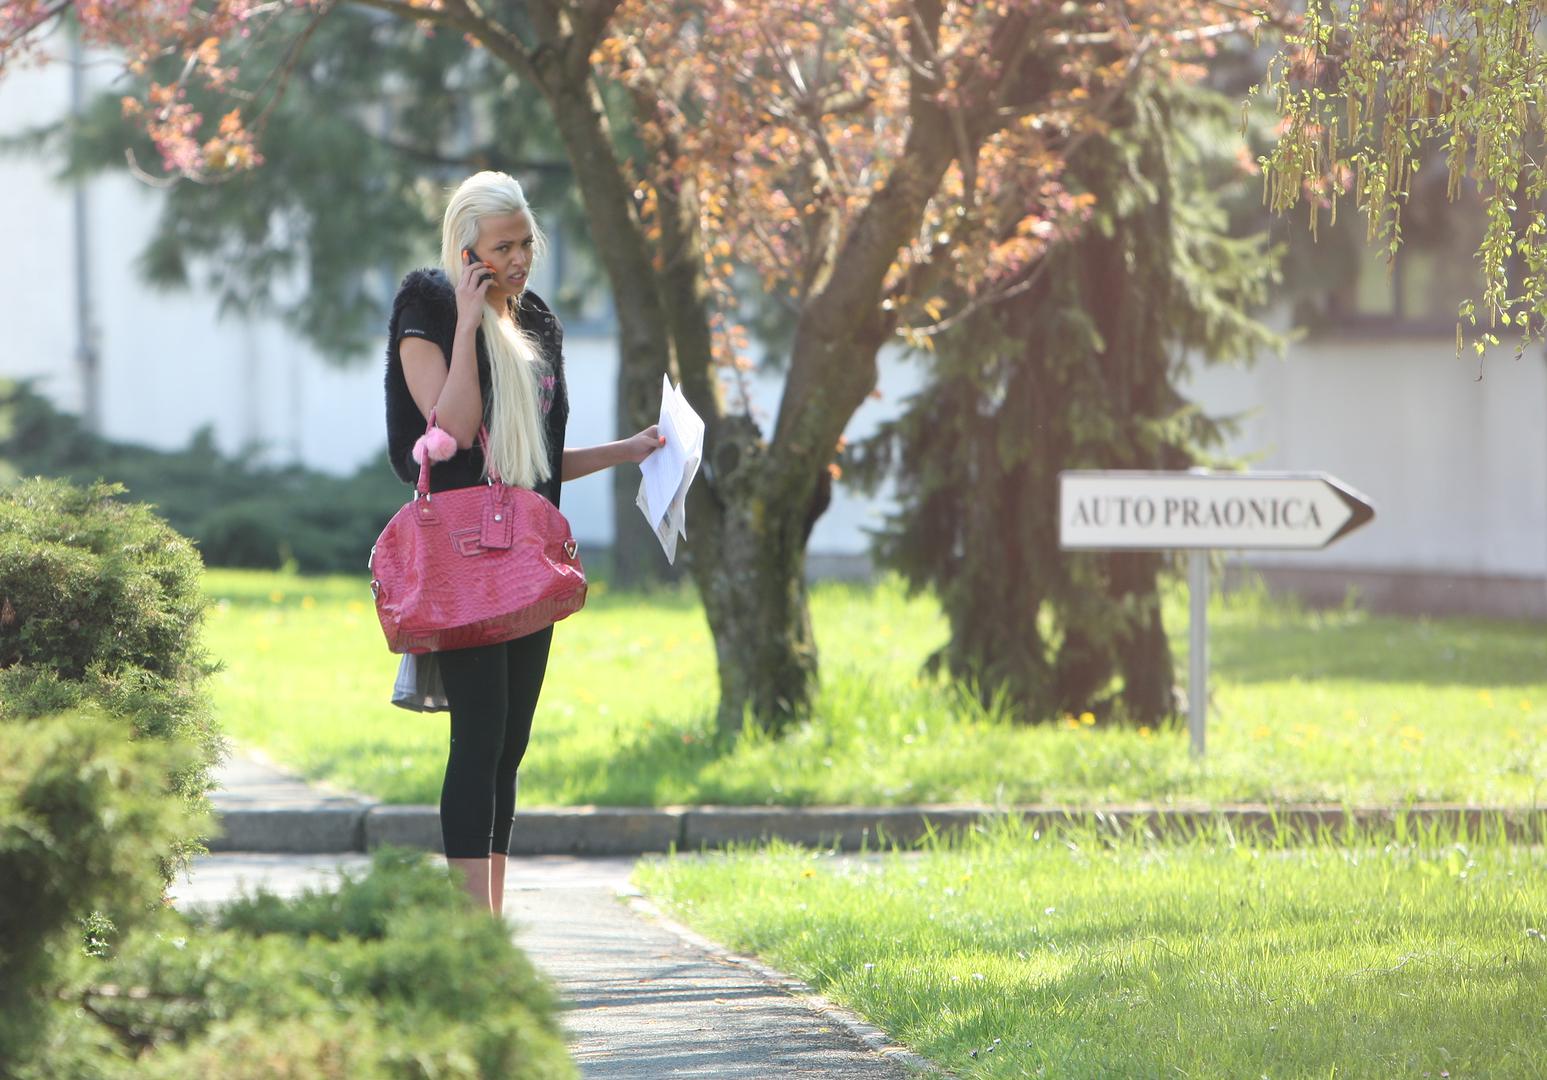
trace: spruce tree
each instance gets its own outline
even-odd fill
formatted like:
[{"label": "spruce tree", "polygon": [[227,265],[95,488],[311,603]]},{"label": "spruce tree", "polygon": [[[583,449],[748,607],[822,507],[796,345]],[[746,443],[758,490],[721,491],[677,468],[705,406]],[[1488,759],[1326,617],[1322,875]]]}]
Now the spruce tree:
[{"label": "spruce tree", "polygon": [[1271,253],[1261,238],[1232,237],[1217,187],[1235,168],[1227,98],[1205,88],[1141,78],[1127,86],[1104,132],[1084,141],[1068,161],[1064,186],[1094,197],[1091,214],[1070,238],[1051,247],[1017,296],[980,308],[938,336],[927,384],[900,416],[855,450],[853,474],[869,486],[894,477],[899,508],[875,544],[879,563],[900,572],[913,590],[934,589],[951,623],[950,641],[930,660],[973,684],[984,702],[999,698],[1026,722],[1091,712],[1099,719],[1153,725],[1176,710],[1172,658],[1161,621],[1159,583],[1170,562],[1162,552],[1062,553],[1058,545],[1058,474],[1065,469],[1182,469],[1209,462],[1224,433],[1221,420],[1204,415],[1178,388],[1194,361],[1246,360],[1275,339],[1249,312],[1265,301],[1273,271]]}]

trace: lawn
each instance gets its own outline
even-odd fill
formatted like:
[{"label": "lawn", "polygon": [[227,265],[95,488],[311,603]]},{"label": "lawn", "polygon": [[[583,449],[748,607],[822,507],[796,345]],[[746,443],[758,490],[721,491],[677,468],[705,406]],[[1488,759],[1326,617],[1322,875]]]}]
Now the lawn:
[{"label": "lawn", "polygon": [[[597,588],[585,610],[560,624],[529,754],[521,772],[522,805],[788,804],[950,802],[1160,803],[1465,801],[1517,806],[1547,805],[1547,627],[1529,623],[1381,618],[1353,610],[1308,614],[1249,592],[1214,602],[1211,613],[1212,707],[1207,760],[1190,760],[1185,730],[1112,730],[1071,717],[1033,726],[1011,724],[942,679],[921,676],[921,663],[946,637],[946,624],[931,598],[908,598],[895,581],[872,586],[820,585],[811,596],[823,678],[813,719],[777,743],[756,735],[729,742],[715,739],[710,721],[716,686],[710,638],[697,600],[687,591],[625,596]],[[225,668],[212,682],[218,715],[231,736],[310,776],[396,803],[437,802],[445,756],[446,716],[410,714],[387,704],[397,659],[386,652],[363,577],[309,578],[262,572],[210,571],[206,642]],[[1185,673],[1185,596],[1178,592],[1166,608],[1179,670]]]},{"label": "lawn", "polygon": [[1547,1068],[1547,854],[1486,839],[1430,836],[1417,843],[1317,844],[1293,848],[1238,846],[1218,835],[1178,846],[1112,840],[1088,831],[1034,835],[1012,824],[919,853],[847,858],[788,847],[645,861],[635,879],[681,918],[739,951],[756,954],[868,1018],[897,1040],[966,1078],[1081,1077],[1297,1078],[1374,1077],[1541,1078]]}]

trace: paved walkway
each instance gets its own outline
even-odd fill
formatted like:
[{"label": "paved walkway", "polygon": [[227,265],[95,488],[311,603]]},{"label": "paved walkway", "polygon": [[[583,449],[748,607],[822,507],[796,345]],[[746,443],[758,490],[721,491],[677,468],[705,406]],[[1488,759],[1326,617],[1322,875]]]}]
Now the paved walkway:
[{"label": "paved walkway", "polygon": [[[774,1077],[819,1077],[834,1080],[897,1080],[919,1074],[923,1061],[887,1046],[881,1033],[798,989],[791,980],[731,955],[652,912],[629,883],[634,857],[522,856],[510,859],[506,877],[506,918],[514,924],[515,940],[562,992],[574,1056],[587,1080],[664,1080],[669,1077],[703,1077],[715,1080],[769,1080]],[[260,885],[286,897],[335,879],[337,867],[359,870],[371,862],[365,854],[276,854],[220,853],[202,858],[171,890],[178,906],[216,904]],[[252,761],[226,771],[234,789],[216,797],[226,806],[245,800],[300,804],[320,794]]]},{"label": "paved walkway", "polygon": [[[884,1035],[809,994],[791,979],[725,951],[653,912],[627,883],[635,858],[605,853],[664,850],[658,810],[571,810],[527,812],[519,826],[534,853],[511,857],[505,904],[517,941],[558,986],[565,1001],[573,1052],[587,1080],[831,1078],[835,1080],[896,1080],[937,1069],[887,1043]],[[226,824],[225,850],[197,861],[188,877],[171,890],[180,905],[217,903],[259,884],[285,896],[328,882],[336,869],[368,866],[367,848],[383,842],[430,848],[439,844],[435,807],[382,807],[352,793],[317,789],[245,751],[222,767],[213,799]],[[679,808],[663,834],[686,850],[774,834],[811,842],[825,836],[852,850],[874,837],[877,827],[902,838],[926,823],[969,825],[985,808]],[[1347,811],[1336,807],[1165,810],[1104,808],[1093,820],[1126,828],[1190,827],[1221,813],[1233,824],[1272,830],[1285,821],[1335,826]],[[1426,820],[1480,820],[1499,812],[1475,807],[1432,807],[1417,813]],[[1517,811],[1510,820],[1535,837],[1540,821]],[[1063,821],[1066,810],[1020,807],[1020,812]],[[1390,817],[1390,808],[1354,812],[1376,822]]]}]

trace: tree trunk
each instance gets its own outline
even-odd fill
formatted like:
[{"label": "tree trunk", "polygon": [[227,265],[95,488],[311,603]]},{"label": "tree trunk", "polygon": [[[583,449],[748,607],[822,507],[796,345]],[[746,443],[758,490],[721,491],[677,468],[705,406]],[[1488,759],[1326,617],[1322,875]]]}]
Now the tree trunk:
[{"label": "tree trunk", "polygon": [[[556,125],[564,141],[590,222],[597,252],[612,287],[618,327],[618,365],[616,381],[615,418],[617,437],[626,437],[657,421],[661,378],[668,369],[671,355],[670,340],[650,257],[640,234],[630,191],[615,152],[604,108],[591,79],[576,79],[556,61],[551,66],[539,64],[540,86],[553,111]],[[639,477],[636,469],[614,469],[611,478],[614,521],[613,546],[613,584],[626,589],[673,577],[658,542],[635,506]]]},{"label": "tree trunk", "polygon": [[1114,583],[1120,583],[1123,607],[1131,613],[1118,644],[1118,665],[1124,680],[1122,699],[1131,723],[1154,726],[1176,712],[1173,658],[1162,622],[1157,578],[1160,571],[1161,557],[1153,554],[1123,553],[1113,557],[1120,565],[1114,568]]},{"label": "tree trunk", "polygon": [[750,719],[778,733],[807,711],[817,682],[817,652],[810,620],[804,571],[806,534],[800,514],[771,502],[764,494],[729,499],[712,530],[696,530],[692,558],[695,576],[715,642],[720,689],[716,729],[725,734],[737,734]]},{"label": "tree trunk", "polygon": [[[590,56],[612,3],[589,7],[535,3],[529,8],[541,47],[531,50],[516,33],[493,34],[486,44],[516,69],[530,71],[554,112],[615,298],[620,338],[618,417],[625,430],[652,421],[661,374],[674,361],[688,399],[705,421],[706,470],[689,495],[687,556],[715,638],[721,686],[720,730],[738,731],[750,713],[780,729],[809,705],[817,670],[804,575],[806,537],[828,491],[823,482],[845,425],[876,383],[876,353],[893,328],[881,307],[884,278],[898,252],[910,241],[956,150],[933,76],[914,74],[910,126],[900,159],[825,265],[824,280],[803,311],[772,441],[765,441],[750,419],[728,415],[721,398],[709,329],[695,195],[675,169],[654,179],[663,233],[654,259],[590,69]],[[632,484],[615,479],[619,570],[626,575],[638,570],[629,531]],[[1021,55],[1030,23],[1012,16],[991,50],[1000,61]],[[939,0],[917,0],[919,51],[932,51],[941,15]],[[647,540],[648,558],[660,559],[655,539]]]},{"label": "tree trunk", "polygon": [[[688,514],[691,539],[680,551],[693,573],[715,641],[721,688],[718,714],[721,731],[739,731],[749,711],[778,728],[807,707],[815,680],[816,656],[806,599],[804,557],[812,485],[775,484],[754,425],[725,415],[716,380],[698,253],[692,191],[659,191],[667,234],[661,267],[650,258],[600,102],[590,81],[574,84],[557,77],[543,87],[572,163],[615,297],[620,339],[617,417],[625,433],[656,420],[662,374],[674,358],[687,397],[706,422],[706,469],[690,493]],[[614,480],[616,563],[620,581],[637,582],[643,567],[665,565],[658,544],[634,506],[638,478],[624,469]]]}]

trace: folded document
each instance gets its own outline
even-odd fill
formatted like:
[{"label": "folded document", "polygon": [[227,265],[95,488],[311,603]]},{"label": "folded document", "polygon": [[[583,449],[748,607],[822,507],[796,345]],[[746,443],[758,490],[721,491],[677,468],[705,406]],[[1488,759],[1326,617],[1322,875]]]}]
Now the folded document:
[{"label": "folded document", "polygon": [[679,388],[672,388],[668,376],[663,375],[663,394],[658,427],[666,442],[641,462],[642,479],[636,503],[660,541],[669,562],[673,563],[678,537],[685,537],[685,500],[702,458],[704,423],[688,403]]}]

